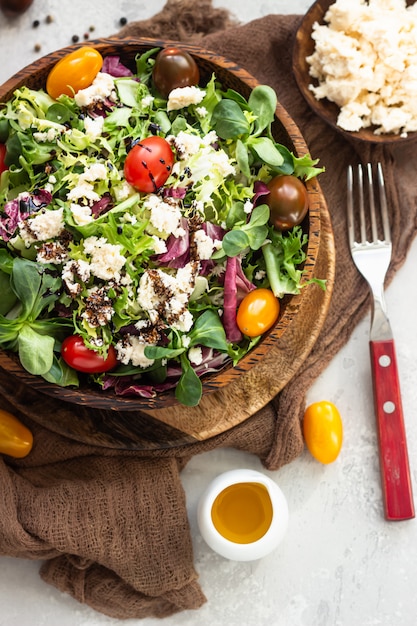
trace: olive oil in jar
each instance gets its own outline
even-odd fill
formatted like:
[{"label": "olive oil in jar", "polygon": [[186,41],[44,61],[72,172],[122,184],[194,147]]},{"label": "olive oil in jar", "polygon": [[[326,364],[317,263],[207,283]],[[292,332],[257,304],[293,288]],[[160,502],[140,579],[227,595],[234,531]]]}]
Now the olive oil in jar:
[{"label": "olive oil in jar", "polygon": [[255,542],[262,538],[267,532],[272,522],[273,510],[271,499],[267,488],[262,484],[255,482],[243,482],[230,485],[221,491],[214,500],[211,511],[212,521],[217,531],[227,540],[241,544],[247,544]]}]

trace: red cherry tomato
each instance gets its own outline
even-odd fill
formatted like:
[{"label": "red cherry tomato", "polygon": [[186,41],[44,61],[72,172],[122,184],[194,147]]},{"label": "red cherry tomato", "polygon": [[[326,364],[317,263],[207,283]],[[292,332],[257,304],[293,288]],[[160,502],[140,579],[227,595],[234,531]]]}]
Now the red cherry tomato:
[{"label": "red cherry tomato", "polygon": [[311,404],[304,413],[303,426],[303,433],[305,442],[309,451],[315,459],[324,464],[332,463],[337,457],[341,449],[343,438],[343,426],[340,414],[336,406],[332,403],[328,401],[322,401]]},{"label": "red cherry tomato", "polygon": [[153,70],[153,81],[156,88],[163,97],[167,98],[170,92],[175,88],[198,85],[200,76],[197,64],[190,54],[175,47],[169,47],[160,51],[156,58]]},{"label": "red cherry tomato", "polygon": [[268,205],[270,209],[270,223],[278,230],[285,231],[301,223],[305,216],[308,210],[308,193],[306,187],[300,179],[292,175],[278,175],[271,180],[267,185],[270,192],[266,197],[265,201]]},{"label": "red cherry tomato", "polygon": [[260,288],[248,292],[241,302],[238,309],[236,320],[238,327],[242,333],[250,337],[256,337],[262,335],[274,325],[278,318],[280,309],[279,301],[270,289]]},{"label": "red cherry tomato", "polygon": [[7,165],[5,163],[6,152],[6,148],[5,144],[0,143],[0,174],[8,169]]},{"label": "red cherry tomato", "polygon": [[167,180],[171,172],[174,161],[174,155],[170,145],[165,139],[159,136],[151,136],[142,140],[138,143],[128,152],[124,166],[124,173],[126,181],[141,192],[149,193],[156,192]]},{"label": "red cherry tomato", "polygon": [[91,85],[101,68],[103,63],[103,59],[100,53],[96,49],[87,46],[83,46],[62,58],[52,69],[47,77],[46,88],[49,95],[55,99],[64,94],[72,96],[80,90],[86,88]]},{"label": "red cherry tomato", "polygon": [[84,342],[81,336],[77,335],[71,335],[64,340],[62,344],[61,353],[63,359],[72,369],[85,373],[101,373],[109,371],[115,368],[117,364],[116,350],[111,345],[105,358],[97,352],[87,347]]},{"label": "red cherry tomato", "polygon": [[0,409],[0,453],[8,455],[17,458],[22,458],[28,455],[32,448],[33,444],[33,436],[31,432],[17,417],[7,411]]}]

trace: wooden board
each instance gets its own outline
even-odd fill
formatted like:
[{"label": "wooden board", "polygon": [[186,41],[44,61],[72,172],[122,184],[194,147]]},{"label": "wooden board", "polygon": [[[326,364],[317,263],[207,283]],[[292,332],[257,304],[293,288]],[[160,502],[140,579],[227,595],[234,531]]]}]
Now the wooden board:
[{"label": "wooden board", "polygon": [[[281,312],[278,322],[246,356],[234,367],[230,364],[218,373],[202,377],[203,397],[198,407],[189,408],[178,404],[172,391],[149,399],[105,393],[88,385],[77,388],[64,388],[46,382],[42,377],[32,376],[22,368],[16,355],[0,350],[0,381],[5,397],[9,397],[17,407],[48,428],[79,441],[118,448],[146,449],[176,446],[206,439],[230,429],[248,418],[270,401],[293,377],[315,343],[327,313],[334,279],[334,246],[329,215],[325,201],[315,178],[306,182],[309,199],[309,211],[303,227],[308,236],[308,244],[303,271],[304,281],[316,276],[327,279],[327,291],[323,292],[317,285],[306,286],[299,295],[284,298],[281,303]],[[214,72],[224,87],[232,88],[248,97],[258,82],[244,70],[211,52],[203,51],[191,45],[180,44],[197,59],[201,71],[209,76]],[[21,71],[0,87],[1,100],[7,101],[15,89],[23,84],[35,88],[42,86],[52,66],[74,47],[69,47],[46,56]],[[308,149],[298,128],[286,110],[278,103],[272,130],[276,140],[288,146],[299,156],[306,154]],[[98,40],[93,44],[105,55],[118,54],[125,62],[132,62],[138,52],[169,45],[162,41],[140,39],[132,41]]]},{"label": "wooden board", "polygon": [[12,375],[8,376],[9,393],[35,421],[51,430],[82,442],[120,449],[140,449],[147,450],[174,447],[189,443],[206,440],[243,422],[264,406],[293,378],[315,344],[326,317],[334,284],[335,262],[334,240],[328,210],[323,198],[321,217],[321,229],[320,244],[315,273],[316,277],[328,279],[326,292],[315,284],[308,287],[298,314],[281,338],[260,363],[225,387],[204,396],[198,407],[174,406],[156,410],[124,411],[105,410],[63,402],[30,388]]}]

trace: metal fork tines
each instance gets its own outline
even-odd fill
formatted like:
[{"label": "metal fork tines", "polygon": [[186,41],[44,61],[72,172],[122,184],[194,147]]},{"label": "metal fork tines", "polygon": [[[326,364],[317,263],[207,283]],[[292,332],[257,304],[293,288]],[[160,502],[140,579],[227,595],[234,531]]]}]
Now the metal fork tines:
[{"label": "metal fork tines", "polygon": [[[377,419],[382,483],[386,520],[401,520],[414,518],[414,507],[398,372],[394,341],[387,314],[384,293],[384,282],[391,258],[392,248],[384,179],[381,164],[378,163],[375,175],[370,163],[364,171],[360,164],[355,172],[349,165],[347,175],[347,206],[349,243],[353,260],[357,268],[368,283],[373,296],[373,300],[370,345],[375,410]],[[356,226],[354,209],[357,204],[360,238],[358,242],[355,237]],[[377,194],[375,190],[375,178],[377,183]]]},{"label": "metal fork tines", "polygon": [[[352,166],[348,166],[348,190],[347,201],[349,242],[353,260],[357,268],[367,281],[373,294],[373,308],[371,332],[371,339],[375,337],[381,339],[382,335],[387,339],[392,338],[392,334],[388,319],[384,294],[384,281],[391,259],[392,247],[384,180],[381,164],[377,163],[377,181],[380,212],[377,219],[375,186],[372,166],[368,162],[365,174],[361,165],[357,167],[356,182],[357,194],[355,199],[354,192],[354,174]],[[360,241],[355,240],[354,202],[356,198],[358,206]],[[369,207],[368,216],[365,208],[365,201]]]}]

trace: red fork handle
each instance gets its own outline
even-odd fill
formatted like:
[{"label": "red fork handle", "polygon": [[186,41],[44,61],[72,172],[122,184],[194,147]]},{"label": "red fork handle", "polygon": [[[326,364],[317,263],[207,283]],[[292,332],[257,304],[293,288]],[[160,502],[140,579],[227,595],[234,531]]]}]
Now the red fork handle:
[{"label": "red fork handle", "polygon": [[386,520],[407,520],[415,517],[406,438],[398,372],[394,341],[390,339],[381,341],[371,341],[370,346],[375,410],[378,430],[380,462],[385,514]]}]

